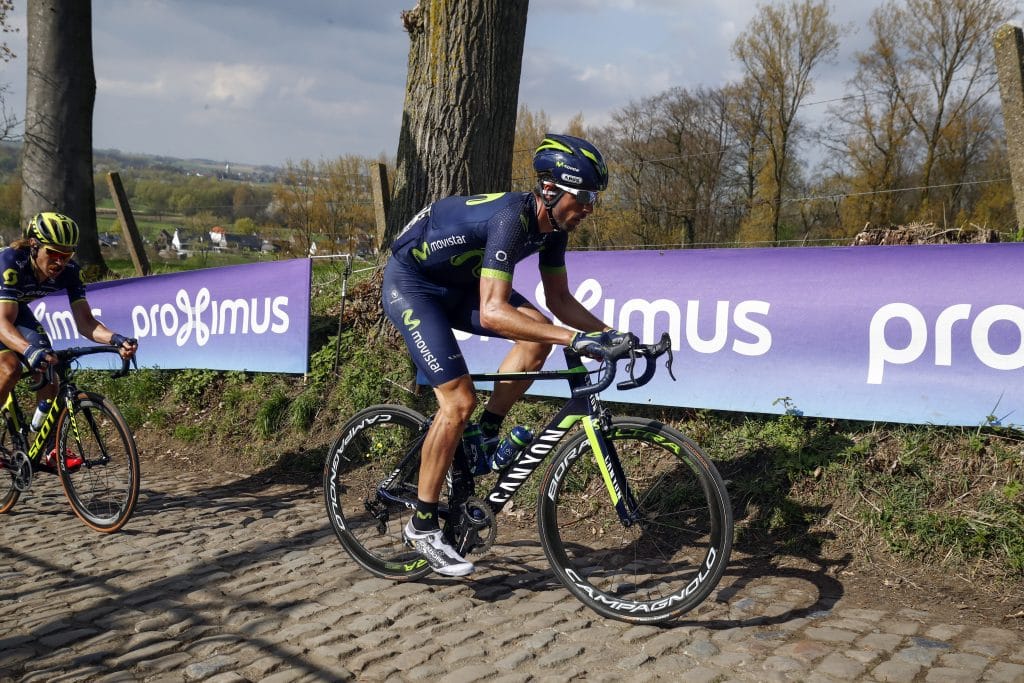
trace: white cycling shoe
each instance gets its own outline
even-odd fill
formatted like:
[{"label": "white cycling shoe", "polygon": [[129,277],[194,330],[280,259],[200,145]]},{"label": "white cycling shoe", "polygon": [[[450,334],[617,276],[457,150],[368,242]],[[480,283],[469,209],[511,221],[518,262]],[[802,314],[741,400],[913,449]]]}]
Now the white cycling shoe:
[{"label": "white cycling shoe", "polygon": [[416,530],[410,520],[404,528],[403,535],[406,544],[425,558],[430,566],[435,572],[448,576],[466,576],[474,571],[474,565],[458,554],[452,546],[445,541],[441,530],[422,532]]}]

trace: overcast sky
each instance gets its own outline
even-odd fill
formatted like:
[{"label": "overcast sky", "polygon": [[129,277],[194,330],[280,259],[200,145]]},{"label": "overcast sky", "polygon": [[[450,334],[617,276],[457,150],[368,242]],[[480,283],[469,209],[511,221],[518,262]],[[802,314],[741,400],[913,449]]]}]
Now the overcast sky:
[{"label": "overcast sky", "polygon": [[[93,0],[94,61],[98,84],[94,120],[94,146],[100,149],[280,166],[287,161],[328,159],[347,154],[394,156],[397,146],[409,43],[398,14],[416,3],[410,0]],[[535,112],[545,111],[556,129],[581,112],[586,125],[605,124],[614,110],[672,87],[718,87],[738,78],[739,68],[729,49],[757,11],[754,0],[563,0],[549,4],[535,0],[530,4],[519,101]],[[843,25],[841,49],[835,65],[822,67],[812,102],[839,97],[854,69],[852,54],[868,45],[867,19],[880,0],[832,3],[834,20]],[[4,36],[18,58],[3,67],[0,83],[8,83],[10,108],[23,113],[25,90],[25,0],[16,0],[11,23],[22,30]]]}]

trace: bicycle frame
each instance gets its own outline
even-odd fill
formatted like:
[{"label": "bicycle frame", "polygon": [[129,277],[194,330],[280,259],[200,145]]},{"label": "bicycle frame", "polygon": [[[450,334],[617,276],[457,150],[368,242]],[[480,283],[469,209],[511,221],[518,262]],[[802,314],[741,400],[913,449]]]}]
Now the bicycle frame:
[{"label": "bicycle frame", "polygon": [[57,418],[64,404],[63,392],[59,392],[58,396],[53,400],[41,426],[31,443],[28,442],[29,429],[22,410],[16,399],[16,390],[12,390],[9,394],[2,410],[7,420],[7,428],[12,437],[24,443],[18,444],[24,446],[26,454],[30,460],[35,461],[42,455],[45,443],[56,423]]},{"label": "bicycle frame", "polygon": [[563,371],[546,371],[511,373],[476,373],[471,375],[472,381],[541,380],[566,379],[571,389],[569,399],[527,447],[520,451],[491,488],[485,499],[494,514],[498,514],[518,490],[536,471],[578,421],[582,424],[610,497],[624,526],[630,526],[637,521],[637,504],[630,491],[615,449],[603,436],[602,424],[607,424],[609,416],[602,406],[597,393],[575,395],[578,391],[590,385],[590,376],[578,354],[566,348],[565,353],[567,369]]},{"label": "bicycle frame", "polygon": [[[534,440],[522,450],[501,474],[486,496],[486,502],[494,515],[498,514],[561,441],[574,425],[581,421],[612,502],[624,526],[630,526],[639,520],[638,505],[629,488],[614,447],[604,438],[602,426],[611,418],[603,408],[596,392],[588,392],[591,373],[587,372],[579,355],[567,348],[565,352],[567,370],[505,373],[475,373],[470,376],[474,382],[491,382],[515,380],[568,380],[571,396]],[[423,435],[416,441],[394,471],[378,488],[378,494],[392,501],[411,507],[412,503],[392,494],[386,489],[405,469],[411,458],[415,457],[426,434],[425,430]],[[439,513],[443,518],[450,512],[442,507]],[[459,446],[455,458],[465,457]]]}]

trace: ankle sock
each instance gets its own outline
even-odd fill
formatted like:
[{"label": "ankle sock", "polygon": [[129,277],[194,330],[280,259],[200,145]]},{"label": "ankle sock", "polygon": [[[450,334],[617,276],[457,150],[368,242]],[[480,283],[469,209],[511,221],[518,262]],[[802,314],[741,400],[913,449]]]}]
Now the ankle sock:
[{"label": "ankle sock", "polygon": [[412,518],[413,528],[418,531],[423,532],[438,530],[439,526],[437,516],[438,502],[427,502],[417,499],[414,513]]},{"label": "ankle sock", "polygon": [[498,436],[505,416],[493,413],[485,409],[480,418],[479,425],[486,439]]}]

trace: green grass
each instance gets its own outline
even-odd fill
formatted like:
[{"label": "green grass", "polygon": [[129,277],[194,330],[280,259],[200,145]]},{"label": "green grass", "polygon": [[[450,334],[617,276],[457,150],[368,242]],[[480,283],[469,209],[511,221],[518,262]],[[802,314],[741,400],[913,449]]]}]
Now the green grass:
[{"label": "green grass", "polygon": [[[613,412],[657,419],[687,434],[704,448],[728,482],[737,522],[736,546],[740,551],[773,556],[792,554],[813,558],[830,551],[885,552],[912,561],[1018,581],[1024,577],[1024,436],[1012,430],[992,427],[969,429],[864,423],[784,415],[776,416],[609,404]],[[372,403],[401,403],[429,415],[435,408],[432,392],[414,388],[411,362],[398,334],[376,317],[380,310],[366,272],[352,279],[340,341],[337,335],[341,285],[339,264],[314,264],[310,372],[306,377],[200,370],[135,372],[129,379],[112,381],[103,373],[81,373],[83,387],[107,394],[119,405],[133,427],[168,434],[193,452],[230,450],[254,467],[294,470],[315,477],[327,448],[342,423],[355,411]],[[514,406],[505,425],[523,424],[537,430],[560,408],[561,399],[528,399]],[[530,514],[540,476],[535,476],[521,490],[515,504]]]}]

